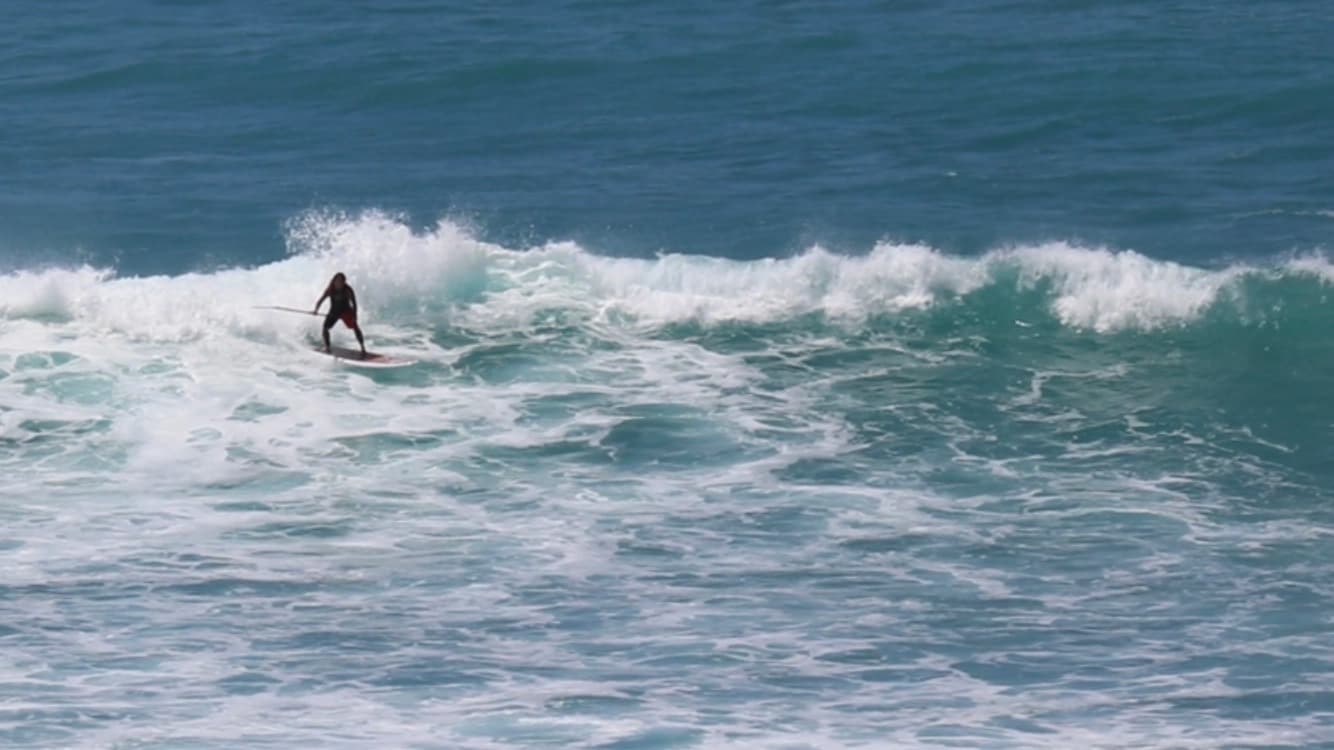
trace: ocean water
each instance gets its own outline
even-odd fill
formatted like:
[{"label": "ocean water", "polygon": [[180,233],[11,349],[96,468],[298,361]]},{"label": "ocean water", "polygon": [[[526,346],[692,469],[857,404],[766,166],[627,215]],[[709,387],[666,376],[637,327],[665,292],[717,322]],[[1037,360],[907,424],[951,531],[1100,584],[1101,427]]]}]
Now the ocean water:
[{"label": "ocean water", "polygon": [[[1334,261],[1334,49],[1329,6],[1309,1],[960,2],[515,3],[127,0],[8,7],[0,63],[0,740],[4,748],[1187,748],[1334,747]],[[308,307],[337,270],[357,288],[369,347],[419,360],[399,370],[353,369],[312,352],[319,321],[265,306]]]}]

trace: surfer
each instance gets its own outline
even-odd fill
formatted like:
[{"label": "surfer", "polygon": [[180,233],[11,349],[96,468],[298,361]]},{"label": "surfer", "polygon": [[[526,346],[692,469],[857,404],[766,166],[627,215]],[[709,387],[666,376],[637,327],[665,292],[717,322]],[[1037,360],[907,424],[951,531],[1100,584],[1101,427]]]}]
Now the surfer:
[{"label": "surfer", "polygon": [[316,315],[325,298],[330,300],[330,307],[323,324],[323,339],[326,353],[331,353],[330,329],[340,320],[355,333],[363,358],[367,354],[363,334],[357,322],[357,313],[358,307],[355,294],[351,286],[346,283],[346,277],[341,271],[334,275],[314,308]]}]

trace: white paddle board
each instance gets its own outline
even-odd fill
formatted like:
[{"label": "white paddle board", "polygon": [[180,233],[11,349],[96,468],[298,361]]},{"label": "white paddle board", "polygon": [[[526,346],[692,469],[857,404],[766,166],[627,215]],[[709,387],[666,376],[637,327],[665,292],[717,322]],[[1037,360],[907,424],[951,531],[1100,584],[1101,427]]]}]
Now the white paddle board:
[{"label": "white paddle board", "polygon": [[328,353],[321,347],[316,347],[314,351],[332,357],[342,364],[360,367],[375,368],[394,368],[403,367],[415,364],[415,360],[372,352],[368,352],[363,356],[359,350],[334,346]]}]

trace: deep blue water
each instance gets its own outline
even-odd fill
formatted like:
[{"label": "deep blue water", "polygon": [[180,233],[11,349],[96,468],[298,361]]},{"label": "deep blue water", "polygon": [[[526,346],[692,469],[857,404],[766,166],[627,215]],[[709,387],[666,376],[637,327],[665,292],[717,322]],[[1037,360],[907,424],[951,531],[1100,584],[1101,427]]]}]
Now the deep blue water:
[{"label": "deep blue water", "polygon": [[[1318,2],[796,2],[686,3],[132,2],[8,7],[0,54],[0,715],[4,747],[1198,748],[1334,746],[1330,561],[1334,548],[1334,307],[1329,247],[1334,229],[1334,17]],[[358,370],[311,353],[318,321],[264,306],[307,307],[340,269],[357,289],[370,348],[418,360],[403,370]]]},{"label": "deep blue water", "polygon": [[9,254],[82,252],[131,272],[177,272],[204,264],[254,264],[281,256],[283,220],[310,207],[403,211],[420,226],[444,215],[468,221],[484,236],[513,246],[551,238],[572,239],[599,253],[638,256],[665,251],[748,259],[791,254],[816,243],[862,253],[878,238],[919,241],[953,253],[975,254],[1000,244],[1068,238],[1207,265],[1221,257],[1261,257],[1327,243],[1331,233],[1330,140],[1334,103],[1326,10],[1319,3],[844,3],[834,12],[821,3],[555,3],[539,9],[528,3],[220,3],[126,2],[111,11],[89,2],[15,8],[4,53],[3,223]]}]

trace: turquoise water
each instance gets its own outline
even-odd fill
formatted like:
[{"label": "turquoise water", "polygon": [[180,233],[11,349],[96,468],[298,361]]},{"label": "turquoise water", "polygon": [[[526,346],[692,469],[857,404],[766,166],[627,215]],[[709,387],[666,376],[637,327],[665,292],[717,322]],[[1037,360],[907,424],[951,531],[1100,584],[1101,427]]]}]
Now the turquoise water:
[{"label": "turquoise water", "polygon": [[[0,431],[0,745],[18,748],[932,748],[1322,748],[1334,734],[1332,596],[1334,315],[1330,13],[1317,3],[736,3],[437,4],[396,0],[373,3],[136,2],[12,8],[0,67]],[[347,368],[310,351],[318,321],[263,306],[307,307],[340,269],[357,289],[370,348],[418,359],[409,369]]]}]

